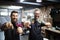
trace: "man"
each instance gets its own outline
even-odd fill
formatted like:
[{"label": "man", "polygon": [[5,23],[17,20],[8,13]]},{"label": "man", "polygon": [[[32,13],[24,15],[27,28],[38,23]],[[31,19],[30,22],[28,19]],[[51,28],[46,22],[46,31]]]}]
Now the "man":
[{"label": "man", "polygon": [[2,29],[3,31],[4,29],[5,35],[5,40],[20,40],[19,34],[22,34],[23,32],[21,26],[18,26],[17,24],[18,16],[18,12],[16,11],[12,11],[10,16],[11,18],[11,22],[7,22],[3,24]]},{"label": "man", "polygon": [[29,36],[29,40],[43,40],[43,38],[41,34],[41,27],[46,25],[49,26],[51,24],[49,23],[41,23],[39,22],[40,18],[39,20],[40,12],[39,8],[38,10],[37,8],[34,12],[34,23],[30,25],[32,26],[27,25],[27,26],[30,30]]}]

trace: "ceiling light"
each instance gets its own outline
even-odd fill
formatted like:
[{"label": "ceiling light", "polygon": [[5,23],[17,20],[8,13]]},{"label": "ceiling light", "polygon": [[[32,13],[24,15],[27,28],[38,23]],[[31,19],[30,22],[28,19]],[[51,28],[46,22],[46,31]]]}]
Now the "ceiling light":
[{"label": "ceiling light", "polygon": [[20,2],[24,2],[24,0],[20,0]]},{"label": "ceiling light", "polygon": [[22,6],[8,6],[8,9],[17,9],[24,8]]},{"label": "ceiling light", "polygon": [[42,2],[42,0],[36,0],[36,2]]}]

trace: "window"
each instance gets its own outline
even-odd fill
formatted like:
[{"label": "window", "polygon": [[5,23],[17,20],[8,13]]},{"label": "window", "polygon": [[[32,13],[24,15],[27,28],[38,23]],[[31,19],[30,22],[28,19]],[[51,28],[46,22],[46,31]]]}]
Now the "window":
[{"label": "window", "polygon": [[0,15],[3,16],[8,16],[8,10],[6,9],[0,9]]}]

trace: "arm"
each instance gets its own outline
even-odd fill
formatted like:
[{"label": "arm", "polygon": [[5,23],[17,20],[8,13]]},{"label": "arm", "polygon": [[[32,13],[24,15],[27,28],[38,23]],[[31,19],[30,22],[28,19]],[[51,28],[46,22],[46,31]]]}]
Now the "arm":
[{"label": "arm", "polygon": [[1,30],[5,31],[5,30],[9,29],[13,29],[13,24],[12,26],[11,22],[7,22],[3,24],[1,28]]},{"label": "arm", "polygon": [[41,31],[46,37],[46,33],[45,30],[47,29],[51,29],[52,26],[50,22],[45,22],[45,24],[44,22],[45,26],[41,27]]},{"label": "arm", "polygon": [[47,26],[48,28],[52,27],[52,24],[49,22],[43,22],[42,21],[41,26]]},{"label": "arm", "polygon": [[8,27],[4,27],[7,26],[5,24],[7,23],[2,24],[1,30],[3,31],[8,29],[6,28]]},{"label": "arm", "polygon": [[24,27],[29,28],[31,28],[31,23],[27,22],[25,22],[24,25]]}]

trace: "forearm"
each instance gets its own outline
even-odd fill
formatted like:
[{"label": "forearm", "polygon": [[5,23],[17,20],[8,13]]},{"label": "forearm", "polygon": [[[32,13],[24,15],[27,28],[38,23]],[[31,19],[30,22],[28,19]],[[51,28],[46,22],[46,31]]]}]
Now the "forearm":
[{"label": "forearm", "polygon": [[1,28],[1,30],[4,30],[2,31],[10,29],[14,29],[13,25],[11,25],[8,23],[4,23]]}]

